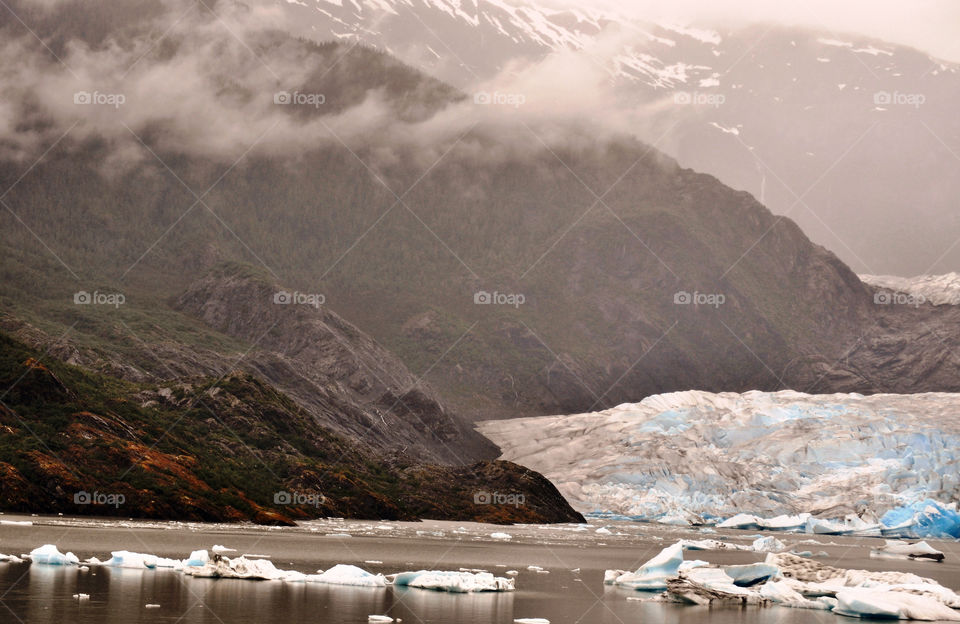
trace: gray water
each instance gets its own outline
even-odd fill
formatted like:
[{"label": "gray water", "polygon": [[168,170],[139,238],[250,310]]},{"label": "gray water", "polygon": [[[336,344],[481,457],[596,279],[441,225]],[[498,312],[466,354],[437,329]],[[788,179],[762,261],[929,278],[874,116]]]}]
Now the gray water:
[{"label": "gray water", "polygon": [[[615,535],[596,535],[598,524],[586,529],[574,525],[510,527],[448,522],[400,523],[316,521],[296,528],[270,529],[264,527],[151,522],[94,521],[57,518],[31,518],[33,526],[0,525],[0,553],[21,554],[48,542],[84,558],[108,559],[110,550],[127,550],[184,559],[191,551],[222,544],[243,553],[267,554],[278,568],[311,573],[338,563],[352,563],[373,572],[391,573],[405,570],[481,568],[500,576],[510,569],[519,570],[516,593],[452,594],[408,588],[367,588],[228,579],[198,579],[170,570],[131,570],[92,566],[88,569],[0,562],[0,622],[35,624],[74,622],[81,624],[177,623],[192,624],[314,623],[361,624],[372,614],[385,614],[411,624],[511,624],[515,618],[548,618],[552,624],[628,624],[730,623],[785,624],[848,621],[831,613],[774,607],[696,607],[626,600],[645,594],[602,585],[604,569],[634,569],[677,539],[706,537],[696,532],[629,523],[604,523]],[[945,563],[870,560],[869,548],[879,543],[872,539],[814,536],[818,544],[802,543],[813,536],[777,536],[799,550],[826,551],[818,561],[843,567],[907,571],[930,577],[953,589],[960,589],[960,564],[955,541],[933,543],[949,555]],[[762,560],[764,555],[747,552],[692,552],[686,556],[721,563],[745,563]],[[720,532],[724,540],[750,543],[755,533]],[[508,531],[514,538],[507,543],[489,537],[495,531]],[[89,602],[73,599],[76,593],[90,594]],[[527,570],[530,565],[542,566],[549,574]]]}]

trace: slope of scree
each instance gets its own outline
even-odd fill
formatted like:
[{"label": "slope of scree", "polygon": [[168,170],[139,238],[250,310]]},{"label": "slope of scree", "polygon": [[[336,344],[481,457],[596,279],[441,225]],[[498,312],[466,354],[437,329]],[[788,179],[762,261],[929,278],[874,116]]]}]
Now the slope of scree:
[{"label": "slope of scree", "polygon": [[[0,333],[0,384],[7,389],[0,415],[0,506],[8,511],[209,521],[252,521],[268,524],[288,524],[296,520],[328,516],[411,520],[425,518],[495,522],[544,522],[583,521],[545,478],[509,462],[483,462],[467,467],[447,467],[384,460],[380,455],[321,426],[297,404],[264,381],[239,371],[218,379],[200,376],[160,385],[127,382],[63,364]],[[497,489],[524,494],[524,505],[477,504],[476,494]],[[100,495],[91,504],[82,493]]]}]

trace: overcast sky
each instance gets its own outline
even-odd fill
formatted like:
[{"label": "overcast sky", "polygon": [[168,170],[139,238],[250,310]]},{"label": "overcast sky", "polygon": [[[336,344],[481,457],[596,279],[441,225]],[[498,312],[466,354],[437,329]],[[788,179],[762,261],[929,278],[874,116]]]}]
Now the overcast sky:
[{"label": "overcast sky", "polygon": [[801,0],[797,3],[774,0],[551,0],[555,3],[584,7],[590,5],[629,13],[648,19],[674,19],[711,22],[728,21],[739,23],[746,21],[768,21],[825,28],[830,30],[860,33],[924,50],[937,57],[960,63],[960,0]]}]

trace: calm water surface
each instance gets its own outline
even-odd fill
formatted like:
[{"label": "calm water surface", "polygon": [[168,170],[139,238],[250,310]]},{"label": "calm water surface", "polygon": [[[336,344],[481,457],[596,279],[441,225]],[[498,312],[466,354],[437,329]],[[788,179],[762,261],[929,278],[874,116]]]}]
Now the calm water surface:
[{"label": "calm water surface", "polygon": [[[33,526],[0,525],[0,553],[21,554],[49,542],[84,559],[92,556],[107,559],[111,550],[128,550],[184,559],[190,551],[222,544],[244,553],[267,554],[277,567],[311,573],[338,563],[351,563],[374,572],[392,573],[405,570],[481,568],[501,576],[509,569],[519,570],[516,592],[460,595],[391,586],[383,589],[227,579],[197,579],[169,570],[134,570],[92,567],[87,572],[71,567],[0,563],[0,622],[31,624],[99,624],[160,623],[207,624],[300,623],[361,624],[372,614],[386,614],[410,624],[511,624],[516,617],[547,617],[552,624],[703,623],[784,624],[850,622],[830,613],[780,608],[709,608],[629,601],[642,593],[603,586],[603,571],[608,568],[634,569],[676,539],[706,537],[693,531],[626,523],[603,523],[615,534],[602,535],[575,525],[510,527],[448,522],[400,523],[317,521],[296,528],[270,529],[260,527],[177,523],[100,521],[57,518],[31,518]],[[812,536],[778,536],[799,550],[828,553],[817,561],[844,567],[909,571],[933,578],[954,589],[960,589],[960,558],[956,542],[933,543],[949,555],[945,563],[870,560],[869,550],[878,540],[816,536],[817,543],[802,543]],[[747,563],[762,560],[763,555],[746,552],[695,552],[686,556],[721,563]],[[721,532],[723,539],[749,544],[755,533]],[[489,534],[504,530],[514,537],[508,542],[492,539]],[[90,601],[77,602],[72,596],[77,593],[90,594]],[[528,565],[542,566],[549,574],[527,570]]]}]

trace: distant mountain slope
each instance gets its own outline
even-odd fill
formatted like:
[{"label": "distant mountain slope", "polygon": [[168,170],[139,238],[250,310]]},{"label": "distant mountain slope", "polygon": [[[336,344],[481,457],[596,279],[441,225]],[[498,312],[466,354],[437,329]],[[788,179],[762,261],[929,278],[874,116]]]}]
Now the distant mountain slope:
[{"label": "distant mountain slope", "polygon": [[767,25],[726,25],[713,29],[647,22],[613,12],[582,8],[566,10],[532,0],[363,0],[336,2],[328,0],[265,0],[264,6],[279,6],[287,16],[286,27],[305,36],[374,45],[468,91],[497,90],[525,94],[528,107],[537,106],[537,89],[551,83],[550,96],[538,106],[580,110],[582,115],[600,114],[659,146],[686,166],[718,176],[725,184],[751,192],[776,213],[795,219],[814,241],[829,248],[859,272],[907,275],[955,270],[960,266],[960,221],[952,201],[960,192],[956,171],[960,122],[952,111],[960,97],[960,67],[909,48],[854,35]]},{"label": "distant mountain slope", "polygon": [[[192,378],[161,385],[130,383],[45,359],[44,355],[0,334],[0,382],[5,390],[0,413],[0,508],[8,511],[81,514],[210,521],[252,521],[275,525],[322,516],[386,519],[428,518],[496,522],[537,522],[582,521],[545,478],[508,462],[487,462],[456,468],[384,460],[365,448],[322,427],[294,402],[257,378],[233,372],[220,378]],[[501,505],[484,499],[478,504],[476,494],[493,491],[511,492],[523,497],[521,505]]]},{"label": "distant mountain slope", "polygon": [[[129,101],[113,108],[71,103],[76,79],[34,39],[21,33],[25,85],[11,91],[16,123],[7,130],[9,153],[0,163],[4,199],[2,308],[53,338],[66,333],[81,356],[88,348],[135,380],[223,374],[236,358],[274,382],[332,426],[335,411],[320,405],[334,389],[364,414],[341,429],[382,444],[381,425],[397,424],[398,442],[412,441],[418,422],[401,411],[380,421],[386,395],[410,400],[427,423],[444,423],[441,431],[418,430],[430,452],[459,439],[455,454],[485,451],[449,417],[480,418],[587,411],[673,390],[799,389],[810,392],[958,390],[960,309],[875,305],[872,292],[837,256],[811,242],[793,221],[775,216],[752,196],[685,167],[640,141],[592,123],[483,105],[381,53],[344,43],[310,44],[262,27],[217,5],[236,28],[224,29],[211,15],[193,14],[171,27],[175,36],[163,45],[135,37],[110,46],[89,37],[62,58],[129,92]],[[263,284],[208,272],[226,261],[255,265],[275,284],[318,297],[338,317],[298,306],[265,306]],[[336,318],[346,319],[402,360],[409,372],[401,372],[364,339],[346,350],[329,341],[353,332]],[[77,292],[124,294],[122,306],[75,305]],[[441,399],[410,390],[408,384],[353,373],[364,368],[403,380],[422,379]]]}]

